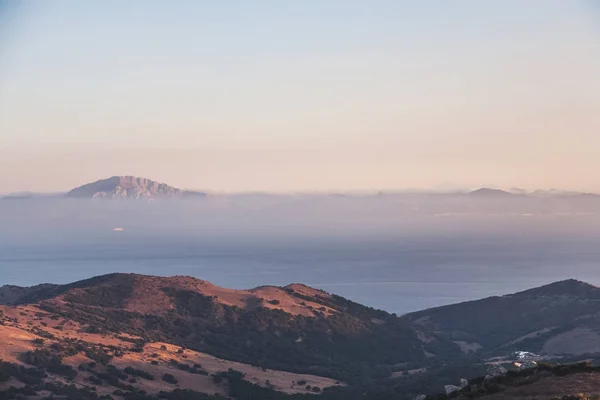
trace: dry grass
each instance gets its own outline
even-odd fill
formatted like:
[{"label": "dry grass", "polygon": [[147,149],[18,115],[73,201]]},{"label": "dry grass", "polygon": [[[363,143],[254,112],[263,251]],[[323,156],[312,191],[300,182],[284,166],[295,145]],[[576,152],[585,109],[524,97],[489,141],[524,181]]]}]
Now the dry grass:
[{"label": "dry grass", "polygon": [[[323,388],[340,384],[331,379],[317,376],[263,369],[249,365],[222,359],[203,353],[181,348],[171,344],[158,342],[146,344],[142,353],[129,351],[133,344],[116,338],[114,334],[96,334],[81,332],[84,326],[61,318],[57,319],[33,305],[14,307],[0,306],[3,316],[4,325],[0,325],[0,359],[13,363],[24,364],[19,359],[19,355],[40,347],[33,340],[41,338],[32,331],[38,328],[54,335],[56,339],[44,339],[43,347],[64,339],[71,338],[102,346],[113,346],[123,350],[124,356],[114,358],[110,363],[122,369],[130,366],[148,372],[155,376],[155,380],[138,379],[135,385],[149,393],[156,393],[163,390],[168,391],[178,387],[205,393],[227,394],[226,384],[215,384],[210,376],[194,374],[180,369],[172,364],[171,360],[190,365],[200,364],[204,370],[211,374],[232,369],[243,372],[247,381],[263,386],[267,386],[267,382],[276,390],[287,393],[314,393],[305,389],[307,385]],[[63,359],[63,363],[76,368],[82,364],[86,364],[93,361],[80,354]],[[86,372],[80,372],[73,383],[81,387],[92,385],[84,379],[90,375]],[[161,378],[165,373],[173,374],[178,382],[176,386],[164,382]],[[97,386],[98,394],[110,394],[115,388],[107,386]],[[272,296],[276,293],[262,287],[258,292],[265,296]],[[64,382],[63,378],[50,374],[49,380]],[[122,334],[123,337],[135,338],[130,335]],[[151,361],[156,361],[159,365],[152,365]],[[302,385],[296,384],[303,381]]]},{"label": "dry grass", "polygon": [[[259,306],[271,309],[279,309],[293,315],[313,316],[322,313],[326,316],[338,311],[318,302],[318,297],[327,298],[331,296],[325,292],[299,284],[293,284],[283,288],[272,286],[264,286],[247,290],[228,289],[214,285],[209,282],[195,278],[182,276],[164,277],[133,275],[135,280],[132,285],[133,293],[125,300],[124,309],[141,313],[162,313],[175,308],[173,301],[162,289],[166,288],[190,291],[212,298],[217,302],[227,306],[234,306],[244,309],[251,309]],[[85,289],[75,289],[69,291],[70,296],[85,296]],[[300,298],[290,294],[285,289],[294,291],[304,296],[313,297],[314,301]],[[115,283],[109,281],[98,286],[109,286]],[[56,301],[64,300],[64,296],[57,296]],[[148,302],[149,297],[152,301]]]}]

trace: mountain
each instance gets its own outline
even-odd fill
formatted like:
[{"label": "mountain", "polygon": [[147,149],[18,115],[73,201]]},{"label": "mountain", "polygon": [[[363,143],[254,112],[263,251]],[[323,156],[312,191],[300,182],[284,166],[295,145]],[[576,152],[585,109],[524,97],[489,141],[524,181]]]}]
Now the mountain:
[{"label": "mountain", "polygon": [[[65,285],[43,285],[33,288],[1,287],[5,305],[0,307],[0,358],[10,364],[23,363],[55,371],[44,384],[59,382],[60,373],[72,375],[71,369],[80,371],[73,379],[81,385],[96,382],[97,393],[111,393],[124,387],[118,377],[124,374],[138,381],[132,388],[156,395],[166,387],[148,383],[127,370],[140,370],[156,377],[168,374],[174,375],[181,388],[236,397],[231,393],[268,389],[271,394],[266,397],[247,397],[275,399],[272,391],[298,394],[319,392],[328,387],[335,393],[342,390],[344,399],[360,398],[364,388],[378,380],[387,380],[396,368],[421,367],[446,362],[462,354],[459,347],[452,341],[431,336],[394,315],[357,304],[341,297],[300,284],[293,284],[283,287],[263,286],[247,290],[229,290],[192,277],[160,277],[131,274],[111,274]],[[200,387],[192,383],[198,374],[214,375]],[[228,368],[245,373],[243,380],[236,372],[232,375]],[[223,379],[229,386],[215,385],[214,380],[219,382]],[[194,375],[188,372],[197,364]]]},{"label": "mountain", "polygon": [[472,196],[485,197],[503,197],[518,196],[518,194],[516,194],[506,191],[498,189],[486,188],[481,188],[476,190],[475,190],[468,193],[468,195]]},{"label": "mountain", "polygon": [[468,351],[475,351],[483,355],[491,356],[515,350],[523,350],[550,355],[595,353],[600,352],[600,288],[575,280],[566,280],[506,296],[494,297],[426,310],[409,314],[402,318],[407,321],[454,341]]},{"label": "mountain", "polygon": [[67,197],[74,198],[91,198],[114,199],[167,198],[193,196],[205,196],[205,193],[182,190],[171,186],[144,178],[129,176],[113,176],[113,177],[86,184],[73,189],[66,194]]}]

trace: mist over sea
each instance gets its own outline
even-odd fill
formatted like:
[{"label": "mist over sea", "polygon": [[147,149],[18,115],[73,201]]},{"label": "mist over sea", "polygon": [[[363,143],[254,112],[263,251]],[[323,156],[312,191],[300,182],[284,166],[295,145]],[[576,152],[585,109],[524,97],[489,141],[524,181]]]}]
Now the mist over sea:
[{"label": "mist over sea", "polygon": [[400,314],[425,308],[519,291],[566,278],[574,278],[600,285],[600,219],[594,213],[578,214],[491,212],[469,205],[469,213],[441,212],[451,208],[447,202],[423,209],[421,200],[300,196],[283,199],[269,196],[236,197],[174,202],[102,202],[71,200],[29,200],[0,202],[0,284],[32,285],[45,282],[64,283],[112,272],[130,272],[158,275],[191,275],[225,287],[248,288],[266,284],[281,285],[300,282],[338,294],[364,304]]}]

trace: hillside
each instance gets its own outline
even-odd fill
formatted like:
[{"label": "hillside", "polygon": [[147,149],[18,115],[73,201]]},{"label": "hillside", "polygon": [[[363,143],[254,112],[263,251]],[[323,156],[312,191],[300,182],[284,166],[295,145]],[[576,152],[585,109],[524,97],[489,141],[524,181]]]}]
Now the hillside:
[{"label": "hillside", "polygon": [[200,280],[188,277],[163,278],[129,274],[111,274],[64,286],[52,287],[45,291],[21,298],[19,303],[39,303],[42,308],[86,324],[96,324],[112,331],[119,331],[146,337],[150,340],[163,340],[243,362],[251,362],[271,368],[302,372],[316,371],[340,379],[351,379],[357,376],[388,375],[390,366],[404,362],[430,364],[437,355],[442,359],[460,353],[458,346],[449,341],[440,341],[414,329],[399,318],[302,285],[291,285],[283,288],[266,286],[244,291],[225,289]]},{"label": "hillside", "polygon": [[[157,396],[161,391],[168,392],[178,389],[190,390],[197,393],[228,395],[231,382],[215,377],[235,371],[243,376],[243,380],[249,385],[290,394],[315,393],[316,387],[320,390],[342,384],[332,379],[306,374],[297,374],[273,370],[217,358],[210,355],[162,342],[147,343],[143,338],[125,334],[109,333],[46,312],[35,306],[27,305],[12,307],[0,307],[0,398],[4,398],[1,392],[10,392],[10,388],[21,389],[29,388],[29,392],[52,392],[56,394],[76,393],[73,398],[93,398],[94,392],[98,395],[112,395],[116,393],[144,393]],[[168,381],[162,379],[166,374],[173,377]],[[70,389],[64,385],[76,385]]]},{"label": "hillside", "polygon": [[19,303],[23,298],[27,297],[36,296],[37,293],[45,293],[50,290],[59,286],[57,285],[45,284],[44,284],[34,286],[30,287],[22,287],[11,285],[7,285],[0,287],[0,305],[10,305]]},{"label": "hillside", "polygon": [[492,364],[513,365],[515,349],[541,353],[536,360],[547,360],[557,353],[579,354],[597,352],[596,325],[600,289],[579,281],[569,280],[515,294],[431,309],[398,317],[301,284],[292,284],[284,287],[266,286],[245,290],[226,289],[202,280],[185,276],[162,277],[127,274],[109,274],[65,285],[40,285],[32,288],[4,287],[0,290],[0,340],[0,392],[14,385],[16,391],[64,393],[66,383],[75,382],[76,398],[98,398],[102,394],[126,399],[167,398],[211,399],[215,394],[241,400],[284,399],[288,396],[313,396],[318,392],[326,400],[412,399],[421,392],[433,396],[449,384],[479,376]]},{"label": "hillside", "polygon": [[548,355],[593,353],[600,352],[600,288],[575,280],[566,280],[511,295],[490,298],[430,309],[406,315],[403,319],[454,341],[460,345],[467,351],[476,351],[481,355],[503,354],[513,350],[525,350]]},{"label": "hillside", "polygon": [[442,400],[450,397],[459,400],[473,399],[490,400],[501,400],[505,399],[516,400],[592,400],[600,397],[600,367],[592,366],[590,362],[573,363],[553,365],[549,364],[541,364],[530,368],[511,370],[496,376],[487,375],[473,379],[461,387],[447,387],[446,393],[428,396],[426,400]]},{"label": "hillside", "polygon": [[113,177],[86,184],[73,189],[65,195],[70,198],[83,198],[120,199],[163,198],[174,198],[188,196],[205,196],[205,193],[187,191],[144,178],[129,176],[113,176]]},{"label": "hillside", "polygon": [[[412,327],[394,315],[357,304],[335,295],[299,284],[292,284],[284,287],[264,286],[247,290],[225,289],[191,277],[158,277],[129,274],[110,274],[66,285],[44,285],[33,289],[9,287],[0,289],[0,293],[11,293],[3,309],[5,330],[0,337],[4,348],[14,349],[0,358],[23,363],[22,353],[35,350],[36,343],[73,367],[90,362],[90,347],[98,347],[95,343],[104,343],[101,354],[109,354],[111,365],[119,368],[147,366],[158,346],[172,346],[189,358],[193,355],[197,359],[211,357],[224,366],[234,365],[219,371],[217,367],[205,370],[212,375],[233,368],[255,378],[260,382],[270,381],[270,390],[295,393],[311,392],[342,382],[358,388],[375,380],[388,379],[396,369],[432,365],[461,355],[460,348],[449,340],[438,339]],[[281,385],[271,376],[249,369],[251,365],[261,371],[278,371],[274,375],[287,377]],[[62,349],[73,340],[87,343],[65,353]],[[292,381],[307,382],[308,390],[293,386]],[[168,368],[177,368],[177,364],[168,364],[173,354],[163,356]],[[150,387],[143,385],[143,390],[148,391]]]}]

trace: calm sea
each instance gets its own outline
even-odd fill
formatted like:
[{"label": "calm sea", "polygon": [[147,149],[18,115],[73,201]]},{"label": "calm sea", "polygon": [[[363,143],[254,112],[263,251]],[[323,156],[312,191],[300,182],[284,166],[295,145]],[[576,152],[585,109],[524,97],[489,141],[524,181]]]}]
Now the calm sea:
[{"label": "calm sea", "polygon": [[594,241],[559,239],[516,239],[492,237],[422,238],[364,238],[283,240],[279,238],[262,238],[258,240],[214,240],[165,237],[140,238],[124,231],[103,236],[42,239],[0,245],[0,284],[32,285],[43,282],[65,283],[111,272],[130,272],[158,275],[188,275],[204,279],[225,287],[248,288],[266,284],[283,285],[294,282],[300,282],[338,294],[364,304],[399,314],[425,308],[518,291],[559,280],[573,277],[600,285],[600,246]]}]

